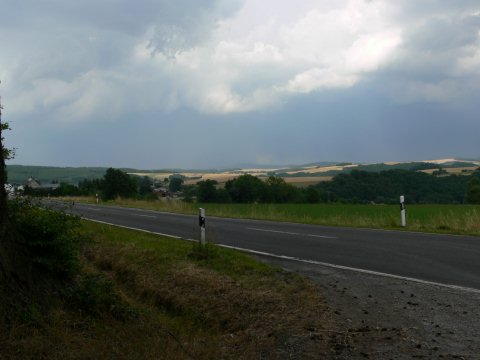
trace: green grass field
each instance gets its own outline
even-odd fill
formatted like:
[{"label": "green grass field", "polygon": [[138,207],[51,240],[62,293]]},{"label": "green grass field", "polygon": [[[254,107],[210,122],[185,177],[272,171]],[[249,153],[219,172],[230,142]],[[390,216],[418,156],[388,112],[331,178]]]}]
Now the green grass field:
[{"label": "green grass field", "polygon": [[[179,201],[147,201],[125,200],[118,199],[103,204],[156,210],[189,214],[197,214],[199,206],[205,208],[208,216],[256,219],[336,226],[375,228],[391,229],[426,232],[473,235],[480,236],[480,205],[407,205],[407,226],[402,229],[400,222],[400,210],[398,205],[362,205],[340,204],[205,204],[186,203]],[[94,198],[77,198],[78,201],[94,203]]]}]

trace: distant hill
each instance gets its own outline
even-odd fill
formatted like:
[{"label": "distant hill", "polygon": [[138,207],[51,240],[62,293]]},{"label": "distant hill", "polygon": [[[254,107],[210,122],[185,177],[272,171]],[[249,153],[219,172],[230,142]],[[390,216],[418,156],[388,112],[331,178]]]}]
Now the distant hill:
[{"label": "distant hill", "polygon": [[55,181],[75,184],[84,179],[93,179],[102,178],[108,168],[102,167],[57,167],[35,166],[11,165],[7,165],[7,170],[8,182],[12,184],[23,184],[29,177],[33,177],[42,183],[51,183]]},{"label": "distant hill", "polygon": [[[305,178],[314,183],[341,173],[349,173],[353,170],[359,170],[378,173],[387,170],[408,170],[432,173],[441,169],[446,173],[467,175],[480,166],[480,161],[476,160],[450,158],[446,159],[403,162],[394,162],[367,164],[358,164],[346,162],[331,162],[325,161],[299,165],[273,166],[246,164],[238,168],[234,167],[227,170],[223,168],[215,169],[175,169],[141,170],[126,168],[120,169],[126,172],[142,176],[159,177],[163,178],[173,174],[182,174],[188,178],[197,179],[214,179],[221,182],[246,173],[264,177],[272,175],[278,176],[299,182],[293,178]],[[104,177],[107,167],[57,167],[37,166],[7,165],[8,182],[12,184],[23,184],[29,177],[33,177],[42,183],[63,182],[75,184],[84,179],[96,179]],[[314,180],[317,178],[324,178],[321,180]]]},{"label": "distant hill", "polygon": [[303,164],[299,166],[298,165],[294,167],[300,167],[304,168],[309,167],[314,167],[314,166],[318,167],[322,167],[338,165],[347,164],[352,164],[350,163],[341,162],[323,161],[318,161],[320,162],[316,162],[305,164]]}]

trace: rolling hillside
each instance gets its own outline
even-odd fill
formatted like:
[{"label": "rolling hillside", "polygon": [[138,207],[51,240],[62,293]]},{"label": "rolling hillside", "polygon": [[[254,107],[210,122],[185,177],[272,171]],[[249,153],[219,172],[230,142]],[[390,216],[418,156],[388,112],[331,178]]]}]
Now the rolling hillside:
[{"label": "rolling hillside", "polygon": [[23,184],[29,177],[33,177],[42,183],[51,183],[55,181],[76,184],[80,181],[86,178],[89,179],[94,179],[103,177],[107,168],[99,167],[57,167],[35,166],[11,165],[7,165],[8,178],[8,182],[12,184]]},{"label": "rolling hillside", "polygon": [[[302,186],[329,180],[334,176],[343,172],[350,172],[354,169],[373,172],[396,169],[420,171],[430,173],[441,170],[448,174],[463,174],[468,175],[480,166],[480,160],[466,160],[465,159],[444,159],[404,162],[394,162],[367,164],[324,162],[273,168],[269,166],[241,168],[225,170],[192,170],[172,169],[150,170],[121,169],[129,173],[140,176],[146,176],[161,180],[173,174],[180,174],[186,177],[186,183],[190,184],[209,179],[224,183],[229,180],[244,174],[249,174],[264,178],[272,175],[283,177],[287,182]],[[42,183],[63,182],[75,184],[84,179],[94,179],[103,177],[107,167],[53,167],[37,166],[7,165],[9,183],[16,184],[23,184],[29,177],[33,177]]]}]

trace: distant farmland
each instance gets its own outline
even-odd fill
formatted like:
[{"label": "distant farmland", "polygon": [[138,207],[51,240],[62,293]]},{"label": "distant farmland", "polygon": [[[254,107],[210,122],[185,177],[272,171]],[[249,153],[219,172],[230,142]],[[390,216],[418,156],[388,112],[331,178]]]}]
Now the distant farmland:
[{"label": "distant farmland", "polygon": [[[162,180],[174,174],[185,176],[185,184],[191,185],[203,180],[216,180],[220,185],[241,175],[248,174],[264,179],[272,175],[284,178],[286,182],[300,187],[314,184],[324,181],[329,181],[335,175],[342,173],[348,173],[354,170],[361,170],[371,172],[378,172],[386,170],[398,169],[418,171],[430,173],[441,170],[449,174],[469,175],[480,166],[480,161],[468,160],[442,159],[444,160],[434,160],[407,162],[397,162],[366,164],[338,163],[322,163],[271,168],[258,166],[258,168],[249,167],[224,170],[197,170],[175,169],[143,170],[123,168],[122,170],[130,174],[140,176],[147,176],[156,180]],[[31,176],[43,183],[50,183],[54,181],[76,184],[83,179],[95,179],[102,178],[108,167],[56,167],[7,165],[8,181],[13,184],[22,184]]]}]

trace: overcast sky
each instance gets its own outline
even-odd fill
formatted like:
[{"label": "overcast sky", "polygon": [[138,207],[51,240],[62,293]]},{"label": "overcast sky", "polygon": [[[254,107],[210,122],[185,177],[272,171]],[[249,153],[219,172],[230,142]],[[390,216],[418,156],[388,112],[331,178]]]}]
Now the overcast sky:
[{"label": "overcast sky", "polygon": [[10,122],[13,130],[7,134],[7,144],[18,148],[16,158],[11,163],[30,165],[129,167],[147,169],[172,167],[193,168],[232,166],[243,163],[268,164],[298,164],[324,160],[362,162],[404,161],[453,157],[480,158],[480,4],[478,0],[386,0],[223,0],[0,0],[0,92],[4,107],[3,120]]}]

